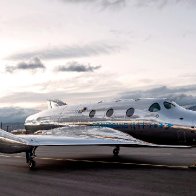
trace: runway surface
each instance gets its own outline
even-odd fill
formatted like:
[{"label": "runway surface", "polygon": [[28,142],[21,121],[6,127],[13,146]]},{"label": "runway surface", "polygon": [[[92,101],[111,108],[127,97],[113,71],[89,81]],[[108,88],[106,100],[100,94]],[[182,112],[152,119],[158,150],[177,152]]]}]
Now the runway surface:
[{"label": "runway surface", "polygon": [[0,195],[88,195],[173,195],[196,195],[196,169],[190,169],[189,166],[196,161],[196,149],[164,149],[142,148],[121,148],[119,159],[112,156],[113,148],[109,147],[41,147],[36,150],[37,157],[36,159],[37,165],[36,169],[32,171],[27,168],[25,161],[25,154],[8,155],[0,154]]}]

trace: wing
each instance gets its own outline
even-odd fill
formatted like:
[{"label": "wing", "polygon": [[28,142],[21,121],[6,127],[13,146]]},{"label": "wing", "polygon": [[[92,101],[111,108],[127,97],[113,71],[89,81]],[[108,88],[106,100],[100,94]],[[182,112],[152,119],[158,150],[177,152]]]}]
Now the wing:
[{"label": "wing", "polygon": [[113,146],[120,145],[118,146],[149,147],[165,147],[186,148],[190,146],[178,146],[158,145],[142,141],[134,138],[129,135],[116,130],[110,128],[98,127],[76,126],[66,126],[68,127],[59,128],[47,131],[42,131],[34,135],[15,135],[7,132],[3,130],[0,130],[0,152],[7,153],[12,153],[25,152],[33,147],[44,146],[87,146],[96,145]]},{"label": "wing", "polygon": [[46,145],[51,146],[66,145],[64,146],[81,145],[127,145],[136,146],[140,145],[145,146],[148,144],[150,145],[151,144],[136,139],[132,137],[127,134],[121,132],[110,128],[95,127],[81,126],[66,126],[68,127],[58,128],[50,130],[39,131],[37,134],[33,135],[20,135],[20,138],[24,140],[28,143],[28,145],[38,146],[42,146]]},{"label": "wing", "polygon": [[173,147],[175,146],[170,146],[158,145],[146,142],[135,138],[127,134],[117,130],[110,128],[102,127],[80,126],[66,126],[66,127],[49,130],[41,131],[34,135],[21,135],[20,138],[25,140],[29,146],[76,146],[100,145],[113,146],[117,145],[124,146],[135,146],[140,147],[138,146],[155,147]]}]

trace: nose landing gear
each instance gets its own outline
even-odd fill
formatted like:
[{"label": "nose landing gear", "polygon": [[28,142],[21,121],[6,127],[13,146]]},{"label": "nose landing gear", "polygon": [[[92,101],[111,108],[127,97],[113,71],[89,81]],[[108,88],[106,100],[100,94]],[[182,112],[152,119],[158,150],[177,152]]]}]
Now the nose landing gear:
[{"label": "nose landing gear", "polygon": [[34,169],[36,165],[36,162],[34,160],[35,156],[36,158],[35,151],[37,147],[33,147],[33,149],[29,151],[26,152],[26,162],[29,168],[30,169]]},{"label": "nose landing gear", "polygon": [[120,148],[119,146],[116,146],[113,151],[113,155],[116,156],[120,155],[119,154]]}]

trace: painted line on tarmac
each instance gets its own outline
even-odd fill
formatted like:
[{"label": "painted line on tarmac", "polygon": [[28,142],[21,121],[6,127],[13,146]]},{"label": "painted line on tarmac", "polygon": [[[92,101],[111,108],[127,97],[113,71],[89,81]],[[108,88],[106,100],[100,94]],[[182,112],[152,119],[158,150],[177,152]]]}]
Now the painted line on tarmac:
[{"label": "painted line on tarmac", "polygon": [[[137,166],[143,166],[150,167],[163,168],[180,169],[190,169],[190,166],[186,165],[168,165],[158,164],[142,163],[126,162],[116,162],[110,161],[112,162],[106,161],[97,161],[89,160],[81,159],[83,160],[72,159],[68,158],[68,159],[57,158],[43,157],[35,158],[38,159],[43,160],[47,160],[64,161],[76,162],[93,163],[110,164],[126,165]],[[0,157],[11,158],[26,158],[23,156],[16,155],[12,156],[8,155],[0,154]]]},{"label": "painted line on tarmac", "polygon": [[172,168],[185,169],[189,169],[189,166],[183,165],[175,166],[177,165],[169,165],[153,164],[138,163],[122,162],[113,162],[103,161],[99,161],[83,160],[67,159],[64,160],[69,161],[80,162],[95,163],[110,164],[128,165],[137,166],[147,166],[152,167],[167,168]]}]

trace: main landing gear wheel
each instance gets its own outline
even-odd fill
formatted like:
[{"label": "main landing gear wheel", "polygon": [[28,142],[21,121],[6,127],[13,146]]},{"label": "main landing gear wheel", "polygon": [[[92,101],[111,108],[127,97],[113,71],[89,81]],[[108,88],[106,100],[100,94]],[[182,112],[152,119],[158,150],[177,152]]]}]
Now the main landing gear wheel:
[{"label": "main landing gear wheel", "polygon": [[114,156],[118,156],[119,155],[120,147],[118,145],[115,149],[114,147],[113,154]]},{"label": "main landing gear wheel", "polygon": [[36,157],[35,152],[35,151],[37,147],[34,147],[33,149],[27,152],[26,153],[26,162],[29,168],[30,169],[34,169],[36,165],[36,163],[33,159]]},{"label": "main landing gear wheel", "polygon": [[36,162],[33,160],[29,160],[27,164],[29,165],[27,166],[31,169],[34,169],[36,165]]}]

